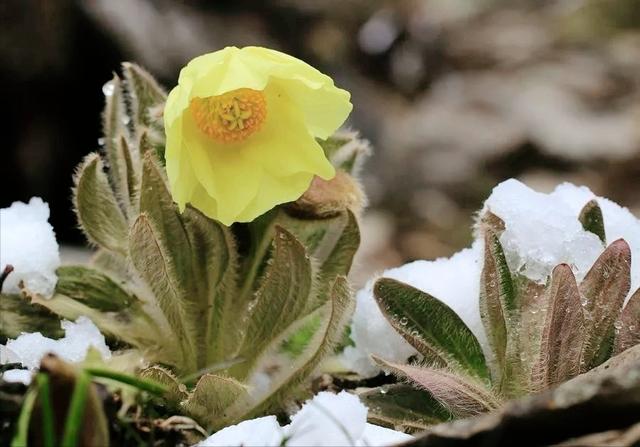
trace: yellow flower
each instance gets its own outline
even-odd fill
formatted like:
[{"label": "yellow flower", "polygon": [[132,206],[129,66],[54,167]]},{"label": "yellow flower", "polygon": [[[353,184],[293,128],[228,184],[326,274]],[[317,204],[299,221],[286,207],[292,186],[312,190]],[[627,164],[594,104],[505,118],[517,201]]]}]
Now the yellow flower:
[{"label": "yellow flower", "polygon": [[169,93],[164,113],[166,138],[166,164],[172,195],[182,211],[188,202],[207,215],[227,225],[250,221],[279,204],[296,200],[305,192],[315,175],[329,181],[336,173],[315,138],[325,139],[344,123],[352,108],[349,93],[334,86],[332,79],[305,63],[293,57],[273,50],[258,47],[228,48],[195,58],[182,69],[177,86]]}]

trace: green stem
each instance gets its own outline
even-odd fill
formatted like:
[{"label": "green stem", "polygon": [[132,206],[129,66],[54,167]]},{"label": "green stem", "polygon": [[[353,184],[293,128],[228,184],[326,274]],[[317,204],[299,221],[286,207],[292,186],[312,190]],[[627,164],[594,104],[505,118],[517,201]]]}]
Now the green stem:
[{"label": "green stem", "polygon": [[99,377],[109,379],[135,387],[143,391],[146,391],[158,396],[162,396],[167,392],[167,387],[163,385],[153,381],[138,378],[128,375],[109,370],[97,368],[86,368],[85,371],[95,377]]},{"label": "green stem", "polygon": [[55,443],[55,439],[54,422],[50,391],[50,384],[49,375],[40,372],[36,377],[38,388],[42,414],[42,421],[43,441],[45,447],[54,447]]},{"label": "green stem", "polygon": [[77,377],[66,418],[62,445],[65,447],[73,447],[77,446],[80,429],[82,425],[85,408],[89,392],[89,387],[91,383],[91,377],[88,372],[82,371]]},{"label": "green stem", "polygon": [[16,433],[11,442],[11,447],[23,447],[27,445],[28,437],[29,423],[36,399],[37,395],[37,390],[34,388],[30,388],[27,392],[23,402],[19,417],[17,423]]}]

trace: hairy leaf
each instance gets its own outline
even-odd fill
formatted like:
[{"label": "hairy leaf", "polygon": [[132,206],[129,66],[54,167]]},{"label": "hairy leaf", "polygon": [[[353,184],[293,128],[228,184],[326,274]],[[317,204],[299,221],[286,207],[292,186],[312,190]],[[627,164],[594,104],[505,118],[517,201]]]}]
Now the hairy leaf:
[{"label": "hairy leaf", "polygon": [[90,242],[104,248],[120,253],[126,253],[126,244],[128,229],[128,225],[115,197],[103,168],[103,164],[97,153],[87,155],[75,175],[74,201],[75,209],[79,224]]},{"label": "hairy leaf", "polygon": [[121,176],[120,181],[116,188],[120,200],[128,216],[133,216],[137,209],[136,199],[138,184],[138,177],[139,173],[136,170],[136,166],[134,163],[129,145],[125,137],[121,136],[117,144],[118,152],[118,170]]},{"label": "hairy leaf", "polygon": [[168,401],[170,405],[177,409],[181,402],[185,401],[189,396],[186,386],[178,381],[174,374],[168,369],[156,365],[142,370],[139,374],[140,378],[151,380],[166,386],[167,390],[164,397]]},{"label": "hairy leaf", "polygon": [[447,366],[451,368],[463,370],[482,379],[488,379],[489,375],[482,350],[477,339],[456,313],[445,304],[428,294],[406,284],[392,279],[382,278],[375,283],[374,295],[381,310],[391,325],[429,361],[438,366]]},{"label": "hairy leaf", "polygon": [[238,316],[234,308],[234,300],[236,296],[237,266],[238,262],[234,239],[229,229],[215,221],[207,218],[198,211],[189,207],[182,215],[189,243],[193,275],[192,288],[194,289],[192,301],[191,312],[195,313],[192,317],[200,331],[198,335],[198,348],[201,353],[201,365],[224,361],[237,349],[242,328],[237,323]]},{"label": "hairy leaf", "polygon": [[640,289],[638,289],[631,297],[624,308],[621,314],[617,324],[615,324],[617,331],[615,339],[614,354],[618,354],[632,347],[640,344]]},{"label": "hairy leaf", "polygon": [[147,126],[151,125],[149,114],[149,109],[158,104],[163,103],[166,99],[166,93],[150,74],[136,64],[126,62],[121,65],[127,85],[127,91],[129,98],[134,122]]},{"label": "hairy leaf", "polygon": [[606,236],[602,211],[595,199],[593,199],[586,204],[581,211],[579,216],[579,220],[583,226],[584,230],[592,233],[599,237],[603,244],[606,244]]},{"label": "hairy leaf", "polygon": [[388,362],[376,356],[372,355],[373,360],[382,368],[402,378],[407,379],[418,387],[427,391],[442,405],[456,417],[467,417],[495,409],[500,406],[499,400],[483,385],[471,377],[450,373],[443,369],[425,368],[420,366],[399,364]]},{"label": "hairy leaf", "polygon": [[585,338],[585,325],[577,283],[570,267],[566,264],[560,264],[553,270],[551,282],[546,295],[546,303],[540,303],[547,308],[543,329],[540,348],[537,361],[533,368],[532,387],[533,391],[540,391],[567,380],[579,374],[582,349]]},{"label": "hairy leaf", "polygon": [[7,338],[15,338],[24,332],[40,332],[44,335],[51,338],[60,338],[63,334],[60,325],[60,321],[58,317],[44,307],[36,304],[29,303],[27,299],[18,294],[0,294],[0,343],[6,343]]},{"label": "hairy leaf", "polygon": [[224,426],[224,421],[229,417],[228,410],[236,401],[245,399],[248,393],[246,387],[235,379],[228,377],[210,374],[205,374],[200,378],[188,400],[184,404],[184,410],[206,426],[219,429]]},{"label": "hairy leaf", "polygon": [[[157,338],[163,331],[144,313],[135,313],[128,310],[121,312],[104,312],[89,306],[82,302],[58,293],[48,300],[36,294],[29,296],[33,304],[41,306],[62,318],[74,321],[81,316],[86,316],[107,336],[116,338],[134,346],[146,347],[157,343]],[[172,340],[167,340],[165,347],[167,354],[172,355],[171,348]]]},{"label": "hairy leaf", "polygon": [[619,239],[607,247],[594,264],[580,285],[580,292],[585,302],[585,315],[587,339],[583,351],[583,371],[593,368],[606,359],[606,353],[612,349],[615,322],[620,314],[624,301],[630,289],[630,274],[631,254],[629,246],[623,239]]},{"label": "hairy leaf", "polygon": [[[254,417],[281,406],[284,400],[290,397],[292,390],[299,386],[315,370],[322,359],[331,352],[341,339],[344,330],[350,319],[354,308],[354,304],[347,280],[343,277],[338,277],[331,290],[330,298],[327,303],[303,319],[295,323],[281,336],[273,341],[256,363],[253,373],[248,383],[263,382],[266,374],[270,382],[269,390],[257,392],[252,403],[240,402],[233,407],[232,413],[243,419]],[[287,340],[299,332],[301,328],[308,326],[319,316],[321,322],[315,333],[310,339],[304,351],[294,359],[282,352],[283,346]]]},{"label": "hairy leaf", "polygon": [[98,270],[106,273],[122,282],[126,282],[130,280],[130,273],[128,267],[128,262],[125,256],[103,249],[98,249],[91,259],[90,264],[93,267]]},{"label": "hairy leaf", "polygon": [[176,268],[175,263],[164,242],[160,237],[160,233],[154,226],[145,212],[137,218],[132,227],[129,239],[130,243],[129,254],[131,260],[138,273],[152,290],[157,304],[164,315],[173,331],[171,336],[179,339],[189,363],[181,366],[188,370],[195,367],[194,338],[194,329],[186,324],[187,313],[185,297],[188,292],[185,288],[184,278]]},{"label": "hairy leaf", "polygon": [[517,273],[512,276],[517,290],[518,300],[520,307],[517,322],[509,335],[510,341],[507,347],[506,374],[509,378],[508,382],[502,384],[501,394],[511,397],[518,397],[530,392],[532,369],[539,356],[544,320],[541,316],[543,312],[542,308],[544,303],[547,284],[539,284],[523,275]]},{"label": "hairy leaf", "polygon": [[121,156],[119,147],[122,138],[129,134],[125,124],[128,118],[124,98],[123,86],[121,79],[115,74],[113,78],[106,86],[105,97],[105,106],[102,117],[102,121],[104,138],[104,152],[108,164],[110,175],[111,185],[115,190],[126,181],[126,174],[121,171],[122,165],[119,161]]},{"label": "hairy leaf", "polygon": [[496,234],[491,230],[487,228],[484,234],[485,247],[484,252],[484,266],[481,274],[480,293],[480,315],[495,357],[496,364],[490,363],[493,382],[503,385],[506,381],[508,332],[507,321],[513,314],[516,308],[516,296],[514,284],[508,267],[502,246]]},{"label": "hairy leaf", "polygon": [[358,132],[350,131],[339,131],[325,140],[318,140],[326,155],[336,168],[341,169],[354,176],[358,174],[365,159],[371,154],[371,149],[368,141],[360,138]]},{"label": "hairy leaf", "polygon": [[135,307],[139,309],[140,303],[138,299],[135,295],[130,294],[112,279],[108,276],[96,270],[87,267],[79,266],[64,266],[59,268],[56,272],[58,276],[58,282],[56,286],[56,292],[69,297],[83,302],[90,307],[105,312],[136,311],[131,307]]},{"label": "hairy leaf", "polygon": [[311,297],[314,273],[304,247],[296,239],[292,234],[277,226],[272,259],[271,257],[261,285],[256,293],[247,324],[247,332],[242,352],[247,358],[252,358],[261,352],[271,339],[275,338],[300,317]]},{"label": "hairy leaf", "polygon": [[400,382],[400,384],[383,385],[383,386],[359,393],[358,396],[363,404],[369,408],[368,420],[373,423],[394,428],[400,426],[418,431],[422,431],[433,425],[449,420],[452,416],[450,412],[428,392]]},{"label": "hairy leaf", "polygon": [[492,232],[499,238],[504,231],[506,227],[504,221],[499,217],[490,211],[485,211],[482,216],[480,220],[480,229],[483,235],[488,231]]}]

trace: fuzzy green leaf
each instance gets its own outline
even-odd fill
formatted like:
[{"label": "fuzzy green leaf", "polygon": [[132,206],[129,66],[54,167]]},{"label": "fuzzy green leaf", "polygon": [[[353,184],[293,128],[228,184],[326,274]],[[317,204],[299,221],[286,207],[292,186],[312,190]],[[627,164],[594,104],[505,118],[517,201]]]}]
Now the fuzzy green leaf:
[{"label": "fuzzy green leaf", "polygon": [[166,99],[166,93],[150,74],[136,64],[126,62],[122,64],[123,75],[126,81],[127,91],[129,97],[133,118],[136,124],[141,124],[149,127],[152,123],[149,114],[149,109],[158,104],[163,103]]},{"label": "fuzzy green leaf", "polygon": [[103,249],[98,249],[91,259],[90,264],[92,267],[100,271],[108,274],[119,281],[126,282],[131,280],[126,257],[122,255]]},{"label": "fuzzy green leaf", "polygon": [[566,264],[560,264],[553,270],[551,282],[546,294],[546,302],[540,305],[547,308],[542,334],[538,357],[533,368],[532,390],[540,391],[561,383],[579,374],[582,350],[585,338],[585,325],[577,283],[570,267]]},{"label": "fuzzy green leaf", "polygon": [[595,199],[593,199],[584,206],[579,215],[579,220],[583,226],[584,230],[592,233],[599,237],[603,244],[606,244],[606,236],[602,211]]},{"label": "fuzzy green leaf", "polygon": [[254,357],[258,354],[268,345],[269,341],[281,333],[301,316],[311,297],[312,287],[312,281],[315,274],[312,269],[310,260],[306,253],[305,249],[292,234],[278,226],[274,240],[273,255],[265,272],[261,286],[256,293],[247,324],[247,332],[243,346],[242,355],[249,359]]},{"label": "fuzzy green leaf", "polygon": [[166,386],[167,390],[164,395],[170,405],[177,409],[181,402],[185,401],[189,396],[186,386],[178,381],[174,374],[168,369],[158,366],[152,366],[141,371],[139,375],[141,378],[153,381]]},{"label": "fuzzy green leaf", "polygon": [[186,357],[187,364],[180,365],[187,370],[195,367],[194,342],[195,334],[193,328],[188,326],[186,321],[188,312],[185,308],[186,302],[185,297],[188,291],[184,287],[185,275],[177,270],[175,262],[166,246],[160,232],[153,224],[145,212],[137,218],[132,227],[129,239],[130,243],[129,254],[132,263],[142,278],[153,291],[156,303],[164,315],[173,331],[173,335],[167,335],[179,339]]},{"label": "fuzzy green leaf", "polygon": [[128,131],[124,123],[129,119],[127,114],[124,96],[122,81],[115,73],[113,79],[109,82],[108,87],[109,93],[105,95],[105,106],[102,117],[104,140],[104,151],[110,174],[111,186],[116,189],[126,181],[126,173],[121,172],[122,164],[120,160],[121,155],[119,146],[122,138],[128,135]]},{"label": "fuzzy green leaf", "polygon": [[118,154],[118,170],[120,173],[120,182],[116,188],[120,201],[123,205],[128,215],[132,216],[137,210],[136,198],[138,185],[138,177],[139,173],[136,170],[136,166],[132,158],[132,153],[125,137],[121,136],[117,144]]},{"label": "fuzzy green leaf", "polygon": [[136,311],[131,307],[137,307],[139,310],[140,303],[135,295],[131,295],[112,279],[108,276],[96,270],[81,266],[64,266],[59,268],[56,272],[58,276],[58,282],[56,286],[56,292],[82,302],[92,308],[105,312]]},{"label": "fuzzy green leaf", "polygon": [[640,289],[638,289],[631,297],[624,308],[616,325],[617,331],[615,341],[614,354],[618,354],[632,347],[640,344]]},{"label": "fuzzy green leaf", "polygon": [[365,159],[371,154],[371,149],[368,141],[359,138],[359,133],[352,131],[340,131],[325,140],[318,140],[326,155],[336,168],[341,169],[354,176],[358,174]]},{"label": "fuzzy green leaf", "polygon": [[482,379],[488,379],[489,375],[483,353],[478,340],[455,312],[442,302],[428,294],[406,284],[392,279],[382,278],[375,283],[374,295],[381,310],[392,326],[430,362],[438,366],[447,366],[451,368],[463,370]]},{"label": "fuzzy green leaf", "polygon": [[190,308],[197,327],[201,329],[198,339],[198,349],[203,353],[207,352],[208,356],[202,355],[202,365],[225,361],[238,348],[241,327],[236,323],[238,316],[234,308],[234,301],[237,291],[237,254],[233,236],[228,228],[206,217],[195,209],[187,208],[182,217],[189,243],[193,276],[192,284],[194,301]]},{"label": "fuzzy green leaf", "polygon": [[487,334],[488,339],[495,355],[495,364],[490,364],[492,378],[495,383],[504,383],[507,365],[506,358],[507,354],[508,332],[507,321],[516,309],[516,296],[514,284],[506,260],[502,246],[497,236],[491,229],[487,228],[484,233],[485,248],[484,253],[484,266],[481,274],[480,291],[480,315]]},{"label": "fuzzy green leaf", "polygon": [[456,417],[468,417],[495,409],[500,406],[500,401],[494,396],[490,390],[471,377],[448,372],[442,369],[427,368],[413,365],[405,365],[388,362],[376,356],[372,355],[373,360],[383,369],[401,378],[407,379],[418,387],[427,391],[442,405]]},{"label": "fuzzy green leaf", "polygon": [[32,304],[26,299],[20,295],[16,294],[0,294],[0,343],[5,343],[7,338],[15,338],[24,332],[40,332],[44,335],[53,338],[60,338],[63,334],[60,325],[60,321],[58,317],[44,307],[36,304]]},{"label": "fuzzy green leaf", "polygon": [[[37,305],[45,308],[61,318],[74,321],[81,316],[86,316],[107,336],[116,338],[131,345],[146,348],[155,344],[161,331],[156,324],[144,313],[133,312],[129,309],[119,312],[104,312],[91,307],[79,300],[57,293],[50,299],[43,298],[36,294],[31,296],[32,305]],[[171,347],[171,339],[163,347],[169,357],[174,354]]]},{"label": "fuzzy green leaf", "polygon": [[126,243],[128,231],[128,225],[115,197],[103,168],[103,164],[97,153],[86,156],[75,176],[74,201],[77,217],[80,225],[90,242],[102,247],[122,254],[126,253]]},{"label": "fuzzy green leaf", "polygon": [[184,410],[190,415],[206,426],[218,429],[224,426],[229,415],[228,410],[236,401],[245,399],[248,395],[246,387],[235,379],[228,377],[210,374],[206,374],[201,377],[188,400],[184,404]]},{"label": "fuzzy green leaf", "polygon": [[433,425],[449,420],[452,416],[449,411],[428,392],[405,384],[390,384],[359,393],[358,396],[363,404],[369,408],[368,420],[373,423],[393,428],[400,426],[417,431],[422,431]]},{"label": "fuzzy green leaf", "polygon": [[[237,418],[245,419],[257,416],[271,410],[279,408],[286,399],[290,397],[292,390],[297,387],[313,373],[322,359],[331,352],[341,339],[343,332],[351,317],[354,308],[354,304],[347,280],[343,277],[339,277],[334,283],[331,289],[330,299],[310,315],[296,322],[279,337],[274,340],[257,361],[252,375],[249,379],[249,383],[263,380],[265,373],[270,377],[270,387],[268,391],[257,394],[251,402],[238,402],[229,414],[235,414]],[[321,322],[307,344],[306,349],[300,355],[293,359],[282,351],[287,341],[303,328],[313,324],[314,320],[319,317]]]},{"label": "fuzzy green leaf", "polygon": [[605,360],[612,348],[614,333],[614,325],[619,316],[630,287],[630,274],[631,254],[630,247],[623,239],[619,239],[607,247],[594,264],[583,280],[579,287],[581,295],[585,301],[585,317],[587,338],[583,350],[583,372],[596,366]]}]

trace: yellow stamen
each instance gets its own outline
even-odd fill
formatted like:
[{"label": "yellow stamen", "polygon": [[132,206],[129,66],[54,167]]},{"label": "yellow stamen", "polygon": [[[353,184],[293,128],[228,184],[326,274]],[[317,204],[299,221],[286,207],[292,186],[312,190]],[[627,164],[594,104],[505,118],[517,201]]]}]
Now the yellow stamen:
[{"label": "yellow stamen", "polygon": [[192,99],[190,105],[190,110],[197,126],[203,133],[216,140],[224,143],[241,142],[260,129],[266,118],[267,110],[264,92],[247,88],[241,88],[221,95],[202,98],[197,97]]}]

